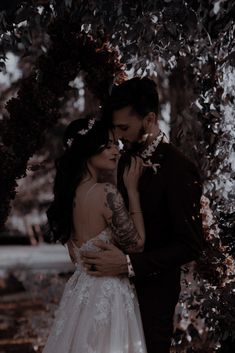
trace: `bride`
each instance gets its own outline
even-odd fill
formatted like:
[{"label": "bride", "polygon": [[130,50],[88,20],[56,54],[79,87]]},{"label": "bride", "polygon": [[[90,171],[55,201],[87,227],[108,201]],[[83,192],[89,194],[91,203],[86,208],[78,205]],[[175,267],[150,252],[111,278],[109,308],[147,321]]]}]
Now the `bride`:
[{"label": "bride", "polygon": [[111,131],[105,126],[103,122],[92,119],[79,119],[72,122],[67,128],[64,135],[65,153],[56,161],[56,175],[54,185],[54,199],[47,212],[49,226],[54,240],[66,244],[71,258],[75,266],[75,271],[66,284],[48,339],[42,353],[147,353],[136,293],[134,288],[126,275],[115,277],[95,277],[89,275],[89,271],[96,271],[95,265],[91,265],[89,269],[85,268],[80,258],[81,252],[85,250],[101,251],[95,244],[100,240],[119,246],[126,253],[139,252],[143,250],[145,233],[137,187],[139,178],[142,172],[142,163],[140,158],[133,158],[129,168],[125,170],[124,181],[128,191],[129,203],[129,213],[125,207],[122,197],[113,183],[105,182],[101,178],[105,173],[116,172],[119,155],[118,145],[115,141]]}]

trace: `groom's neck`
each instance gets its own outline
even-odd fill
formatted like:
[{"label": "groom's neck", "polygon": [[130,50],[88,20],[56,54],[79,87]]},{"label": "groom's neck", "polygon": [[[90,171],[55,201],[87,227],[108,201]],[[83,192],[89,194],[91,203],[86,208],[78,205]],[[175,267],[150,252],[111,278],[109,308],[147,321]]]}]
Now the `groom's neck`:
[{"label": "groom's neck", "polygon": [[152,142],[158,135],[160,131],[160,129],[158,125],[155,125],[152,131],[151,132],[152,135],[148,137],[147,142],[146,140],[146,145],[150,145]]}]

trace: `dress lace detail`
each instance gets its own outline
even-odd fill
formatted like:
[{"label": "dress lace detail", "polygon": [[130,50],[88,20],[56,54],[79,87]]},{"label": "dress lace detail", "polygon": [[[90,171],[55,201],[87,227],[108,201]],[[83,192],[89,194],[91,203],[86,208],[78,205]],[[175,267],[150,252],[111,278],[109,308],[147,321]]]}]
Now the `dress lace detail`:
[{"label": "dress lace detail", "polygon": [[80,252],[84,250],[101,251],[95,244],[95,240],[100,239],[110,244],[111,238],[111,230],[107,228],[97,236],[87,241],[80,247],[75,249],[76,262],[75,265],[75,271],[66,284],[63,295],[58,308],[55,313],[55,319],[49,336],[42,353],[147,353],[146,349],[136,293],[128,278],[123,276],[117,277],[93,277],[87,274],[80,260]]}]

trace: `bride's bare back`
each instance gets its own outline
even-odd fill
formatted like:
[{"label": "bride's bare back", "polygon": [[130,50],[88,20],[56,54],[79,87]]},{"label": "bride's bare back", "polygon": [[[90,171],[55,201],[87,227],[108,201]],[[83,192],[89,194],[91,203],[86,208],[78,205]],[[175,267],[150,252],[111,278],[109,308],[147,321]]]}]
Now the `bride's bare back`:
[{"label": "bride's bare back", "polygon": [[125,206],[124,201],[120,193],[115,186],[109,183],[97,183],[92,185],[87,183],[84,183],[77,188],[74,200],[73,217],[73,227],[74,229],[67,244],[71,259],[74,261],[73,250],[72,252],[74,246],[81,247],[84,243],[100,234],[105,229],[109,227],[112,232],[113,241],[120,246],[122,250],[128,253],[142,251],[144,243],[144,228],[141,224],[137,229]]},{"label": "bride's bare back", "polygon": [[76,244],[79,247],[85,242],[99,234],[102,230],[106,228],[107,224],[103,216],[103,205],[101,201],[101,185],[97,183],[91,185],[87,183],[78,186],[74,199],[73,208],[73,233],[71,238]]}]

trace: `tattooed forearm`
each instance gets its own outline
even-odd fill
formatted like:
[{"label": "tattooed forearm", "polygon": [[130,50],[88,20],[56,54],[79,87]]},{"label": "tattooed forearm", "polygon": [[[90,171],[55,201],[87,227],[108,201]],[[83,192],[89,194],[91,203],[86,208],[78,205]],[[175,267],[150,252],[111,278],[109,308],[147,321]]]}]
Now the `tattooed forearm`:
[{"label": "tattooed forearm", "polygon": [[110,216],[108,222],[112,230],[115,242],[117,242],[123,251],[128,252],[132,252],[137,251],[141,238],[125,206],[122,196],[114,186],[110,184],[105,184],[105,206],[109,211]]}]

